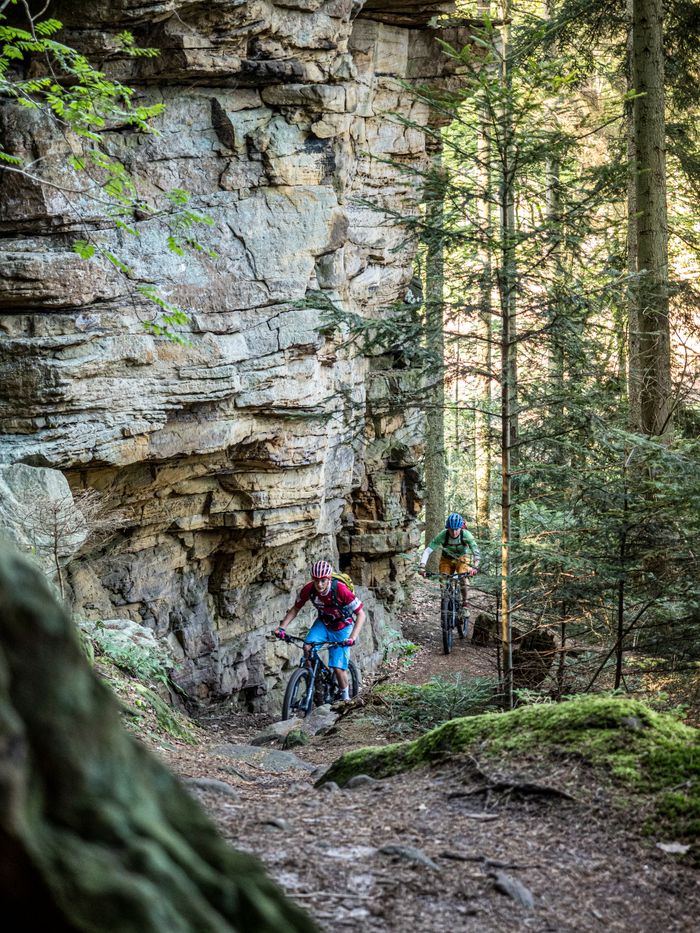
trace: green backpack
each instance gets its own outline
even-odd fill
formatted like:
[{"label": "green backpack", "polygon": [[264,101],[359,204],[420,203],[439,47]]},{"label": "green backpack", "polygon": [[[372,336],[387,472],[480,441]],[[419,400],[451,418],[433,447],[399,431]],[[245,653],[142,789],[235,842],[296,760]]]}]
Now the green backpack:
[{"label": "green backpack", "polygon": [[355,593],[355,588],[354,583],[352,579],[349,574],[340,572],[333,572],[332,577],[332,581],[336,581],[343,582],[351,592]]},{"label": "green backpack", "polygon": [[339,583],[344,583],[351,592],[355,592],[354,584],[351,577],[347,574],[339,572],[333,572],[331,580],[331,595],[335,608],[340,610],[344,619],[349,619],[353,612],[347,608],[349,606],[340,604],[337,595],[337,591]]}]

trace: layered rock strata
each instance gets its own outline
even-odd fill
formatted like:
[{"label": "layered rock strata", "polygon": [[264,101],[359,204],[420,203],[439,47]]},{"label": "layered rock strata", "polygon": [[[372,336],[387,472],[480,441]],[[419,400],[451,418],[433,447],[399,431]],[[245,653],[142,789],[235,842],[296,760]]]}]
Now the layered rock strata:
[{"label": "layered rock strata", "polygon": [[[425,163],[427,108],[408,93],[403,83],[437,78],[446,66],[427,20],[450,4],[336,0],[162,0],[114,0],[90,4],[56,3],[68,40],[142,93],[144,100],[166,104],[154,136],[114,127],[104,132],[105,146],[118,154],[153,202],[173,188],[190,191],[192,208],[211,219],[195,231],[200,249],[168,252],[166,219],[150,216],[131,218],[138,237],[114,228],[66,163],[66,139],[38,115],[6,104],[0,113],[6,149],[30,159],[55,188],[18,174],[0,173],[2,256],[0,267],[0,461],[61,469],[75,489],[95,488],[126,517],[119,531],[70,567],[74,609],[87,618],[130,616],[168,640],[179,661],[182,687],[199,699],[237,693],[249,701],[269,696],[288,651],[264,637],[289,606],[311,560],[326,555],[352,571],[373,618],[362,641],[366,664],[380,654],[385,606],[399,594],[407,573],[406,555],[417,544],[422,420],[415,403],[415,378],[402,352],[372,353],[359,344],[341,315],[328,324],[327,307],[370,319],[396,303],[409,313],[414,247],[390,215],[415,210],[419,195],[409,170]],[[137,286],[147,283],[190,314],[190,333],[182,346],[144,329],[154,310]],[[72,249],[76,238],[88,238],[132,270],[128,277],[106,261],[81,259]],[[142,45],[161,49],[158,59],[131,59],[119,52],[116,35],[127,28]]]}]

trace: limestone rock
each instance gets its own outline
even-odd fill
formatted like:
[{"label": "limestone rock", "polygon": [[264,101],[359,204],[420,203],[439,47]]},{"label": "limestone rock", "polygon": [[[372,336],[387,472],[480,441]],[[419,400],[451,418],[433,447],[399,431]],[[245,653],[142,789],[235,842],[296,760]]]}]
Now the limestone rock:
[{"label": "limestone rock", "polygon": [[88,536],[87,520],[75,504],[68,481],[61,472],[53,469],[33,467],[21,464],[0,466],[0,532],[23,552],[31,555],[49,577],[54,577],[62,565],[75,555]]},{"label": "limestone rock", "polygon": [[292,770],[297,770],[310,772],[315,769],[315,765],[303,761],[291,752],[262,748],[257,746],[241,744],[224,744],[213,749],[213,753],[237,761],[248,762],[263,771],[274,773],[280,773]]},{"label": "limestone rock", "polygon": [[[405,80],[438,80],[451,69],[427,23],[450,3],[341,0],[279,0],[275,3],[103,0],[82,6],[58,0],[55,14],[67,27],[61,36],[150,101],[166,105],[153,135],[106,127],[101,143],[130,169],[146,202],[161,205],[164,192],[178,187],[191,193],[190,207],[211,219],[193,232],[203,249],[179,254],[166,248],[169,227],[164,217],[134,216],[134,237],[108,226],[68,163],[65,135],[40,113],[0,104],[3,145],[65,183],[65,193],[12,173],[0,173],[2,253],[0,269],[0,464],[31,463],[63,471],[73,489],[98,489],[131,517],[120,532],[82,552],[80,566],[68,569],[73,605],[81,618],[129,618],[153,631],[178,660],[177,682],[196,700],[236,694],[245,706],[274,708],[286,680],[289,655],[264,639],[290,606],[312,560],[326,555],[353,573],[370,615],[357,651],[365,669],[380,659],[385,612],[402,594],[407,574],[406,552],[417,545],[423,420],[405,349],[372,357],[352,339],[342,315],[370,319],[403,301],[412,278],[414,249],[390,213],[414,209],[420,198],[397,163],[419,170],[430,157],[423,132],[394,120],[393,111],[426,125],[433,117],[405,91]],[[146,282],[190,315],[188,339],[181,346],[143,329],[159,310],[137,289]],[[107,262],[80,260],[70,246],[87,229],[92,240],[133,269],[129,279]],[[157,59],[132,58],[119,52],[118,35],[133,30],[137,42],[162,49]],[[416,303],[406,305],[405,321],[415,323]],[[340,310],[340,321],[328,320],[329,307]]]},{"label": "limestone rock", "polygon": [[260,746],[273,745],[277,744],[282,745],[288,734],[292,731],[299,728],[300,724],[300,720],[296,718],[274,722],[262,732],[255,736],[250,740],[250,744],[254,746]]},{"label": "limestone rock", "polygon": [[329,703],[321,706],[314,708],[309,715],[302,720],[299,724],[301,731],[311,736],[320,734],[333,726],[337,721],[339,717],[338,713],[331,709]]}]

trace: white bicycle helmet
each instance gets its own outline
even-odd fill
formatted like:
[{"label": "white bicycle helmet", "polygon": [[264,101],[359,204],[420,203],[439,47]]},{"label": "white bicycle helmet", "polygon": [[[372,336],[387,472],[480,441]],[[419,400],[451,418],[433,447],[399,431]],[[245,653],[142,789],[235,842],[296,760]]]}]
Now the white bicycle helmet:
[{"label": "white bicycle helmet", "polygon": [[311,575],[312,579],[320,579],[329,578],[332,576],[333,570],[332,566],[327,560],[319,560],[312,565],[311,570]]}]

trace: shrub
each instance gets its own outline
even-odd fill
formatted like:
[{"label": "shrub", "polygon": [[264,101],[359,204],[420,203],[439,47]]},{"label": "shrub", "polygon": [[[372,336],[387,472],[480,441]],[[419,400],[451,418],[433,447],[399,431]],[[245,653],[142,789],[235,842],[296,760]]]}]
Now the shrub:
[{"label": "shrub", "polygon": [[476,715],[494,706],[498,687],[494,680],[483,678],[468,678],[458,674],[451,678],[434,677],[426,683],[421,685],[405,684],[393,684],[378,688],[378,692],[389,708],[390,714],[398,727],[396,731],[424,731],[456,718]]}]

